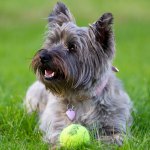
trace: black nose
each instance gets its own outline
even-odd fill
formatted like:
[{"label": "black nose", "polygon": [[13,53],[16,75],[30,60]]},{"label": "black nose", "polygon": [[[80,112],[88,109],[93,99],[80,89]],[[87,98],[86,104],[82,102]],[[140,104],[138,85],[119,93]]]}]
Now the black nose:
[{"label": "black nose", "polygon": [[39,56],[41,60],[41,63],[47,63],[50,59],[50,58],[46,50],[44,50],[40,52]]}]

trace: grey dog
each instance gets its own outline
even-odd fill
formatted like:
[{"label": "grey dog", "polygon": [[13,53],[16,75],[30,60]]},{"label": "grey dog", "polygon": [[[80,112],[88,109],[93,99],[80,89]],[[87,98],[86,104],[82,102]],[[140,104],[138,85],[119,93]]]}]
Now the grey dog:
[{"label": "grey dog", "polygon": [[27,109],[29,113],[35,111],[39,112],[39,126],[44,135],[45,140],[53,145],[57,145],[59,142],[59,135],[64,128],[73,123],[81,124],[86,127],[91,131],[97,130],[94,137],[100,140],[121,145],[123,140],[122,135],[126,133],[126,129],[131,125],[131,112],[132,104],[129,97],[122,87],[120,80],[116,78],[115,73],[112,69],[112,61],[114,57],[115,49],[114,35],[112,29],[113,17],[111,13],[105,13],[94,23],[88,27],[78,27],[75,22],[75,20],[67,7],[63,3],[58,2],[48,17],[48,29],[45,41],[41,49],[37,52],[33,58],[31,65],[38,79],[28,90],[26,95],[25,102]]}]

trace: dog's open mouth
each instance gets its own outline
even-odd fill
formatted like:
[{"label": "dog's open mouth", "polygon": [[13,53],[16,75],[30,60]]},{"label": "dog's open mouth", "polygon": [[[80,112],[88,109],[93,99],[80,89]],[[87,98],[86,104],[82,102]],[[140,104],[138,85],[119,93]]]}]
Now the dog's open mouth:
[{"label": "dog's open mouth", "polygon": [[62,74],[59,70],[55,69],[52,69],[48,67],[49,68],[45,67],[42,69],[42,73],[45,79],[45,80],[54,81],[52,80],[56,81],[54,80],[60,80],[64,79],[64,77],[63,72]]},{"label": "dog's open mouth", "polygon": [[56,78],[56,72],[50,69],[45,69],[43,72],[44,76],[46,80],[50,80]]},{"label": "dog's open mouth", "polygon": [[50,79],[54,77],[55,76],[55,72],[49,69],[46,69],[45,72],[44,77]]}]

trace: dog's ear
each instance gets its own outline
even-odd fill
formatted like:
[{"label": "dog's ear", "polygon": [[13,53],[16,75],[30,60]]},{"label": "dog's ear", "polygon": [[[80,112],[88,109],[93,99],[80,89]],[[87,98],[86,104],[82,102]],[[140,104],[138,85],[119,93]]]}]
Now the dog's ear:
[{"label": "dog's ear", "polygon": [[76,23],[75,22],[74,17],[72,15],[69,10],[63,3],[59,2],[57,2],[57,3],[53,9],[53,10],[50,14],[48,18],[49,23],[51,27],[55,27],[56,23],[57,24],[60,26],[62,26],[63,23],[72,22]]},{"label": "dog's ear", "polygon": [[100,45],[105,54],[109,57],[112,57],[114,53],[115,50],[114,45],[114,37],[112,29],[113,19],[113,17],[111,13],[106,13],[102,15],[91,27],[92,31],[94,32],[95,38],[95,39]]}]

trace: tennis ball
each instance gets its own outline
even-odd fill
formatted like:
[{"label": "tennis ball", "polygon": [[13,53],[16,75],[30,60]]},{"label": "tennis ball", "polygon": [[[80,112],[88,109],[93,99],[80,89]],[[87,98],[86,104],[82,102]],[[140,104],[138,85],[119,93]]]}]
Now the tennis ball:
[{"label": "tennis ball", "polygon": [[88,130],[84,127],[78,124],[72,124],[68,126],[69,127],[64,128],[60,135],[60,145],[66,148],[76,148],[86,144],[90,142],[90,136]]}]

